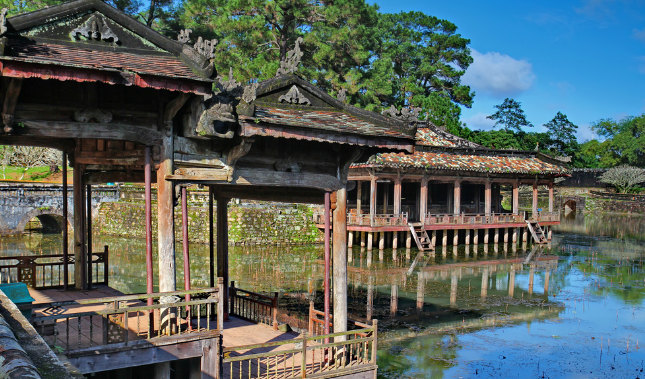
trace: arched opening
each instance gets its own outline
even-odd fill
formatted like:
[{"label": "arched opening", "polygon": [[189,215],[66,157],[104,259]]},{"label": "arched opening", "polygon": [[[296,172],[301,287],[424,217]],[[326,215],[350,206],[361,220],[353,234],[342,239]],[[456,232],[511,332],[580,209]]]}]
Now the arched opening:
[{"label": "arched opening", "polygon": [[30,219],[26,224],[24,229],[26,233],[58,234],[62,233],[64,220],[61,216],[53,214],[40,214]]},{"label": "arched opening", "polygon": [[571,214],[576,212],[576,209],[577,205],[575,200],[571,199],[568,199],[564,204],[564,211],[565,215]]}]

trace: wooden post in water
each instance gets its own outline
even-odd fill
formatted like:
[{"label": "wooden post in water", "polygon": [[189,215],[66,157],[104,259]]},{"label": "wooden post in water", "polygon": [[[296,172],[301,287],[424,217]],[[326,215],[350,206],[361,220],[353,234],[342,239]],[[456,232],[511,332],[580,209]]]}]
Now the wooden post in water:
[{"label": "wooden post in water", "polygon": [[373,233],[371,232],[367,232],[367,250],[370,251],[372,250],[373,246]]},{"label": "wooden post in water", "polygon": [[398,285],[392,283],[391,288],[390,309],[390,315],[395,316],[398,310]]},{"label": "wooden post in water", "polygon": [[380,232],[379,235],[379,250],[381,250],[382,251],[385,247],[385,232]]},{"label": "wooden post in water", "polygon": [[512,298],[514,296],[515,278],[515,268],[513,264],[510,265],[510,270],[508,284],[508,296]]},{"label": "wooden post in water", "polygon": [[549,291],[550,272],[550,270],[546,270],[545,272],[544,281],[544,294],[547,295]]},{"label": "wooden post in water", "polygon": [[73,191],[74,213],[74,253],[75,271],[74,273],[76,289],[86,289],[86,259],[85,250],[86,243],[85,239],[86,235],[85,224],[85,196],[83,176],[83,166],[75,162],[73,177]]},{"label": "wooden post in water", "polygon": [[425,284],[423,276],[421,271],[420,270],[417,274],[417,297],[416,306],[418,311],[422,311],[423,309],[425,296],[424,291],[424,284]]},{"label": "wooden post in water", "polygon": [[68,221],[68,197],[67,168],[68,164],[67,153],[63,151],[62,156],[62,193],[63,197],[62,201],[63,223],[62,233],[63,245],[62,247],[63,251],[63,276],[64,276],[63,280],[64,290],[68,290],[69,280],[69,270],[68,263],[69,259],[68,244],[68,232],[69,228]]},{"label": "wooden post in water", "polygon": [[[341,188],[335,192],[336,196],[336,206],[333,212],[333,294],[333,328],[335,333],[347,331],[347,240],[347,211],[346,207],[347,201],[347,192],[346,188]],[[335,338],[335,342],[345,340],[346,336]]]},{"label": "wooden post in water", "polygon": [[368,280],[367,290],[367,294],[366,315],[367,323],[369,323],[372,318],[373,314],[373,308],[374,290],[373,277],[371,274]]},{"label": "wooden post in water", "polygon": [[[217,276],[222,279],[223,284],[224,300],[225,305],[229,303],[228,285],[229,281],[228,248],[228,198],[218,197],[217,200],[217,237]],[[224,319],[228,320],[228,307],[224,305]]]},{"label": "wooden post in water", "polygon": [[531,296],[533,294],[534,280],[534,265],[532,264],[530,265],[529,276],[528,292]]},{"label": "wooden post in water", "polygon": [[458,279],[456,270],[453,269],[451,273],[451,280],[450,301],[450,305],[454,307],[455,305],[456,307],[457,295],[458,283]]},{"label": "wooden post in water", "polygon": [[484,299],[487,297],[488,281],[488,268],[484,267],[482,270],[481,290],[481,298]]}]

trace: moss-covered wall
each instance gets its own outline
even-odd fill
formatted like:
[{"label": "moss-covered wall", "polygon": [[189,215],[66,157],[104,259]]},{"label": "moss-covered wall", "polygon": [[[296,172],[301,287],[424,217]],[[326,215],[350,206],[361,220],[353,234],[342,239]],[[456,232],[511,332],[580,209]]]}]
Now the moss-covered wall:
[{"label": "moss-covered wall", "polygon": [[[315,206],[296,204],[288,204],[265,202],[236,203],[231,200],[228,211],[230,244],[261,244],[265,245],[294,244],[305,244],[322,242],[322,235],[313,222],[313,213]],[[94,223],[94,230],[100,234],[128,237],[145,238],[145,209],[140,188],[123,188],[121,194],[122,202],[102,203]],[[197,191],[189,193],[188,222],[189,237],[191,242],[208,243],[208,195]],[[175,211],[175,237],[180,240],[182,231],[181,206],[176,206]],[[157,220],[156,203],[153,201],[153,231],[157,231]]]}]

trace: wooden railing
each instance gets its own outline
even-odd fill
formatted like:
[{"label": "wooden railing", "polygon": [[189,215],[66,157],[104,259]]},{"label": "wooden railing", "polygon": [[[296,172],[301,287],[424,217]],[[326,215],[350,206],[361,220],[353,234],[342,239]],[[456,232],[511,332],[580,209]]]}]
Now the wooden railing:
[{"label": "wooden railing", "polygon": [[[53,349],[68,352],[88,348],[145,339],[187,334],[223,328],[223,281],[218,288],[211,288],[161,293],[128,295],[123,296],[39,304],[33,306],[32,323]],[[153,305],[146,305],[146,299],[153,299]]]},{"label": "wooden railing", "polygon": [[223,368],[224,376],[234,378],[246,378],[269,377],[274,378],[311,377],[333,377],[370,372],[374,372],[375,378],[377,345],[377,320],[374,320],[372,325],[367,325],[363,328],[349,331],[317,336],[309,336],[305,333],[302,337],[294,339],[260,344],[224,348]]},{"label": "wooden railing", "polygon": [[[350,211],[347,215],[347,221],[348,225],[359,226],[406,226],[408,223],[408,213],[394,214],[376,214],[372,217],[369,213],[363,213],[359,214]],[[324,215],[319,213],[314,213],[314,222],[319,225],[324,224]]]},{"label": "wooden railing", "polygon": [[560,212],[545,212],[541,211],[543,212],[538,212],[537,215],[532,215],[531,220],[539,222],[559,222],[560,220]]},{"label": "wooden railing", "polygon": [[[324,312],[315,309],[312,302],[310,302],[309,313],[308,334],[311,336],[320,336],[325,334],[324,325]],[[364,328],[369,327],[369,324],[364,323],[354,320],[348,319],[348,323],[347,327],[351,330],[359,328]],[[333,327],[332,316],[330,313],[330,317],[329,326],[331,330]]]},{"label": "wooden railing", "polygon": [[278,329],[277,313],[278,301],[278,293],[276,292],[271,296],[256,293],[235,287],[235,283],[233,280],[229,289],[229,314],[233,315],[246,320],[257,323],[261,323],[272,326],[274,330]]},{"label": "wooden railing", "polygon": [[[74,286],[74,256],[70,253],[67,263],[64,263],[64,255],[41,255],[19,256],[0,257],[0,282],[7,283],[18,282],[22,282],[35,289],[54,288],[59,288],[65,286],[64,269],[65,264],[68,265],[68,286]],[[109,270],[109,251],[108,246],[104,246],[104,252],[92,253],[92,284],[108,284]]]},{"label": "wooden railing", "polygon": [[426,225],[482,225],[493,224],[516,223],[523,223],[525,215],[523,214],[497,213],[493,213],[489,215],[477,214],[461,214],[457,215],[451,214],[430,214],[426,215],[425,222]]}]

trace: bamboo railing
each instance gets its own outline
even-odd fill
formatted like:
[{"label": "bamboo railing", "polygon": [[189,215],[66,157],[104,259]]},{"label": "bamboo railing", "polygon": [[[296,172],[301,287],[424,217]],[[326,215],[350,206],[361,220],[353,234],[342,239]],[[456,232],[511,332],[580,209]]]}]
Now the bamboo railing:
[{"label": "bamboo railing", "polygon": [[[68,264],[68,286],[74,286],[74,256],[70,255],[65,263],[63,254],[60,255],[44,255],[12,256],[0,257],[0,283],[24,282],[27,286],[37,289],[54,288],[59,288],[65,286],[64,269],[65,264]],[[109,273],[109,250],[108,246],[104,246],[104,252],[92,252],[92,284],[99,285],[101,284],[108,285]]]},{"label": "bamboo railing", "polygon": [[[72,351],[81,349],[118,343],[127,343],[134,340],[151,339],[164,336],[177,336],[216,329],[223,330],[223,283],[220,287],[161,293],[143,294],[38,304],[33,306],[32,323],[54,350]],[[146,305],[146,299],[153,299],[153,305]]]},{"label": "bamboo railing", "polygon": [[309,336],[305,333],[300,337],[295,339],[258,344],[224,348],[223,370],[225,377],[238,378],[250,378],[267,377],[285,378],[314,376],[319,377],[335,377],[362,373],[376,370],[377,334],[378,325],[377,320],[373,320],[373,324],[360,329],[318,336]]}]

